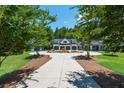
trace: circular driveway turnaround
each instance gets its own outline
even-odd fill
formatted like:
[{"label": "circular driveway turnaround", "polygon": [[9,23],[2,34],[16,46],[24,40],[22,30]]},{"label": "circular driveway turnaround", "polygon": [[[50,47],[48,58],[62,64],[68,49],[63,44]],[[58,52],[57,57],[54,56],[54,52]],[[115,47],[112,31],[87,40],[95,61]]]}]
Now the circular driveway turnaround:
[{"label": "circular driveway turnaround", "polygon": [[[73,56],[81,55],[85,55],[85,51],[84,53],[51,53],[41,52],[41,54],[46,54],[51,56],[53,58],[41,67],[28,76],[26,79],[22,80],[16,85],[13,87],[21,87],[38,88],[97,88],[101,87],[91,78],[91,76],[87,74],[84,70],[73,58]],[[95,52],[91,52],[92,55],[99,55],[100,53]]]}]

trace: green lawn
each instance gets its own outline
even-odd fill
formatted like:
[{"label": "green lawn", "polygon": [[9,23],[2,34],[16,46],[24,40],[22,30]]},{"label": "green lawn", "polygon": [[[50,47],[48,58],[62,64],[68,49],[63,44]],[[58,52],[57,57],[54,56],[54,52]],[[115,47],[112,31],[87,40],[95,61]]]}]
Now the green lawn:
[{"label": "green lawn", "polygon": [[9,73],[19,68],[25,64],[30,60],[26,59],[25,58],[29,56],[29,53],[27,52],[22,53],[24,54],[18,55],[12,55],[8,57],[7,58],[4,62],[0,68],[0,76],[2,76],[7,73]]},{"label": "green lawn", "polygon": [[119,56],[109,56],[102,54],[104,55],[97,56],[98,59],[97,62],[105,67],[106,67],[112,70],[117,73],[122,74],[120,75],[124,75],[124,53],[115,53]]}]

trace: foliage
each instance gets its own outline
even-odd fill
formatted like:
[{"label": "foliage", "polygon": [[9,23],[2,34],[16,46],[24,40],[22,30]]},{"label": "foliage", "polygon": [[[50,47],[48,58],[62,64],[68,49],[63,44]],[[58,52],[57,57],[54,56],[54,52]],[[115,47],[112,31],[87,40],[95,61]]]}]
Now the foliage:
[{"label": "foliage", "polygon": [[104,8],[104,12],[105,10],[103,17],[102,15],[101,26],[104,27],[104,31],[102,32],[104,39],[105,46],[106,50],[115,52],[120,50],[121,43],[122,45],[124,41],[124,30],[123,32],[124,27],[123,22],[124,24],[124,6],[115,6],[117,5],[113,6],[112,5],[110,6],[105,6]]},{"label": "foliage", "polygon": [[78,17],[79,23],[77,24],[78,26],[79,27],[75,29],[81,30],[77,32],[82,33],[78,38],[80,38],[80,41],[86,41],[87,44],[90,45],[90,42],[95,39],[95,40],[98,39],[98,40],[101,39],[104,41],[105,50],[115,52],[120,50],[120,46],[122,46],[124,41],[124,30],[123,32],[124,27],[123,22],[124,24],[124,6],[112,6],[114,5],[106,6],[93,5],[89,6],[85,5],[83,6],[77,6],[75,7],[79,10],[78,14],[75,16]]},{"label": "foliage", "polygon": [[99,21],[100,19],[98,15],[97,15],[99,11],[100,10],[96,10],[99,9],[100,7],[98,8],[98,6],[76,6],[77,9],[78,7],[78,11],[79,11],[76,17],[78,18],[78,23],[75,29],[79,30],[78,31],[78,33],[80,33],[78,37],[80,41],[81,42],[87,46],[86,50],[87,52],[87,56],[89,59],[90,55],[89,51],[90,49],[90,45],[92,40],[101,39],[100,36],[100,34],[102,30],[103,29],[99,27]]},{"label": "foliage", "polygon": [[65,38],[69,39],[73,38],[73,30],[65,27],[63,27],[58,29],[57,27],[54,33],[54,38],[57,39],[61,39]]},{"label": "foliage", "polygon": [[[49,43],[48,38],[47,32],[45,31],[48,25],[53,22],[55,21],[55,17],[50,15],[49,12],[50,11],[46,11],[39,8],[39,6],[0,6],[0,41],[0,66],[4,60],[9,56],[9,54],[21,53],[26,49],[32,44],[34,43],[35,44],[40,46],[38,47],[45,45],[45,46]],[[5,55],[5,56],[1,58],[1,55]]]}]

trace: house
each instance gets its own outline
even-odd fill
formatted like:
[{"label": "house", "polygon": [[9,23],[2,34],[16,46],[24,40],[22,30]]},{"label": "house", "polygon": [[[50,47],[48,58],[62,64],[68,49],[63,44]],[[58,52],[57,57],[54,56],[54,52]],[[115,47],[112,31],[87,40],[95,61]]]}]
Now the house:
[{"label": "house", "polygon": [[118,49],[120,52],[124,52],[124,42],[123,42],[119,45]]},{"label": "house", "polygon": [[[53,49],[56,50],[78,50],[85,49],[88,47],[85,43],[83,46],[79,43],[75,40],[77,39],[54,39],[53,42]],[[103,50],[103,41],[100,40],[96,41],[95,40],[91,42],[90,46],[90,50],[93,51],[99,51]]]},{"label": "house", "polygon": [[76,39],[54,39],[53,42],[53,49],[58,50],[78,50],[82,49],[82,45],[81,47],[80,43],[77,42]]},{"label": "house", "polygon": [[[90,45],[90,50],[93,51],[102,51],[103,49],[103,41],[101,40],[93,40]],[[86,44],[82,47],[85,49],[87,49],[88,46]]]}]

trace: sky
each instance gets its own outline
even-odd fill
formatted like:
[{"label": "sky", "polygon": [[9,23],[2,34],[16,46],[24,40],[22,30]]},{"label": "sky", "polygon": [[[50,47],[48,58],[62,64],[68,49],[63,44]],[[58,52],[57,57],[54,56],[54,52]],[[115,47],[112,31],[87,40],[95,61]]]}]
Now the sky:
[{"label": "sky", "polygon": [[40,6],[40,8],[45,10],[49,10],[50,14],[53,15],[57,15],[57,16],[56,20],[57,18],[56,22],[55,22],[51,24],[50,23],[51,28],[55,31],[56,27],[61,28],[62,27],[73,28],[74,26],[75,24],[76,26],[77,18],[76,20],[75,16],[77,13],[77,9],[69,9],[73,6],[67,5],[44,5]]}]

